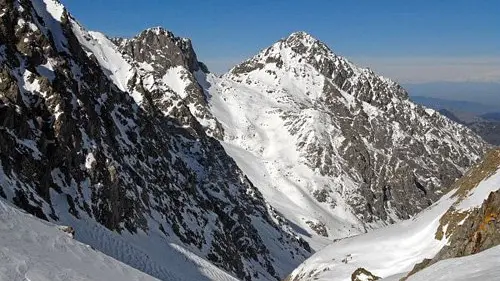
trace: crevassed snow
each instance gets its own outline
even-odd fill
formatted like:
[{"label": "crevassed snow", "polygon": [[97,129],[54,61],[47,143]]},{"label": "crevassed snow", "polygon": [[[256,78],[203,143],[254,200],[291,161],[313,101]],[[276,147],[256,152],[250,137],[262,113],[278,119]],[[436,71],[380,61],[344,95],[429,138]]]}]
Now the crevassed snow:
[{"label": "crevassed snow", "polygon": [[500,280],[500,246],[498,246],[473,255],[462,257],[443,260],[409,277],[406,281],[452,281],[495,281]]},{"label": "crevassed snow", "polygon": [[[35,281],[41,281],[45,280],[56,281],[78,280],[83,281],[153,281],[158,279],[152,277],[99,252],[84,244],[77,241],[59,229],[57,225],[40,220],[19,210],[0,198],[0,281],[30,280]],[[174,279],[164,279],[169,281]]]}]

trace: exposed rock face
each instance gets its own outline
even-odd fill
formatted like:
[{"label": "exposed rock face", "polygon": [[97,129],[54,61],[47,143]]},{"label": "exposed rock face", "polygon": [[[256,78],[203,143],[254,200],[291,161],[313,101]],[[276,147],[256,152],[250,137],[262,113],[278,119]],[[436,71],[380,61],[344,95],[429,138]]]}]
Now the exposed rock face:
[{"label": "exposed rock face", "polygon": [[222,127],[214,117],[207,106],[208,98],[207,94],[199,84],[197,79],[202,80],[208,71],[202,63],[197,61],[196,55],[189,39],[177,37],[171,32],[159,27],[148,29],[131,39],[114,39],[120,51],[125,54],[127,59],[137,67],[136,75],[129,81],[129,85],[140,91],[144,90],[152,92],[152,102],[166,114],[181,121],[186,119],[181,115],[185,115],[179,105],[181,105],[189,110],[203,126],[209,135],[219,138],[223,135]]},{"label": "exposed rock face", "polygon": [[191,73],[199,70],[200,66],[190,40],[186,38],[177,37],[170,31],[165,30],[161,27],[147,29],[133,39],[129,39],[117,38],[113,40],[125,52],[138,62],[146,62],[150,64],[158,71],[165,71],[173,67],[182,66],[186,67]]},{"label": "exposed rock face", "polygon": [[[140,39],[123,42],[123,49],[132,55],[124,58],[114,44],[101,34],[87,31],[78,24],[56,0],[0,0],[0,34],[0,195],[25,210],[41,218],[67,224],[66,220],[80,220],[86,222],[75,225],[77,238],[83,227],[99,224],[118,233],[141,237],[154,234],[164,237],[163,243],[178,242],[223,269],[245,280],[278,279],[291,269],[277,268],[274,261],[279,259],[289,264],[298,263],[307,255],[308,245],[291,233],[285,221],[270,209],[260,193],[239,169],[217,141],[206,134],[203,125],[198,122],[203,114],[203,92],[192,76],[201,69],[189,41],[174,38],[169,32],[149,30],[142,35],[146,43],[158,47],[171,42],[176,49],[162,57],[157,72],[135,68],[152,55],[140,44]],[[154,87],[143,80],[170,71],[173,66],[186,70],[187,86],[174,91],[172,81],[164,81],[161,87]],[[137,263],[132,265],[159,278],[167,278],[148,264]],[[174,72],[175,81],[185,81]],[[214,129],[213,135],[222,133]]]},{"label": "exposed rock face", "polygon": [[474,254],[500,244],[500,220],[499,216],[500,212],[500,191],[492,192],[482,205],[481,208],[473,210],[456,230],[452,234],[450,240],[450,246],[446,246],[434,259],[442,259],[454,257],[459,257]]},{"label": "exposed rock face", "polygon": [[[233,69],[220,79],[213,78],[211,91],[214,97],[211,101],[216,117],[224,124],[229,124],[225,130],[225,141],[250,153],[261,162],[269,175],[267,184],[269,188],[286,190],[280,199],[289,198],[291,203],[309,208],[314,205],[322,206],[313,214],[301,213],[306,219],[294,222],[307,228],[303,222],[318,220],[328,223],[339,218],[324,219],[340,212],[354,214],[357,220],[345,221],[343,226],[330,224],[326,227],[334,236],[353,235],[347,229],[362,232],[370,228],[408,218],[436,201],[451,184],[482,156],[488,145],[470,130],[449,120],[433,110],[418,106],[409,100],[406,91],[396,83],[369,70],[357,67],[345,59],[334,54],[327,46],[303,32],[298,32],[276,43]],[[306,197],[315,197],[315,202],[304,202]]]},{"label": "exposed rock face", "polygon": [[375,281],[381,279],[380,277],[374,275],[370,272],[367,270],[363,268],[359,268],[355,271],[354,271],[351,277],[351,281]]}]

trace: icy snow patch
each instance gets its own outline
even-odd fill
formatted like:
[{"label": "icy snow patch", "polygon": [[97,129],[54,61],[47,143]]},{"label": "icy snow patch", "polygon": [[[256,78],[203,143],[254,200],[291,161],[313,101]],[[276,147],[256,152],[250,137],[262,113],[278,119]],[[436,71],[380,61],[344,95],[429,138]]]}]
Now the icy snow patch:
[{"label": "icy snow patch", "polygon": [[94,157],[93,153],[88,153],[86,157],[85,163],[85,167],[88,169],[92,169],[93,165],[96,161],[95,157]]},{"label": "icy snow patch", "polygon": [[185,90],[188,85],[189,85],[189,81],[187,77],[189,72],[182,66],[177,66],[167,70],[166,74],[163,76],[162,81],[172,89],[178,95],[183,99],[187,97],[187,94]]},{"label": "icy snow patch", "polygon": [[460,211],[468,210],[473,208],[480,207],[486,198],[488,198],[489,194],[500,189],[500,169],[498,169],[495,174],[486,179],[479,183],[477,187],[476,187],[468,194],[464,200],[460,202],[456,208]]},{"label": "icy snow patch", "polygon": [[55,79],[55,73],[51,62],[49,60],[44,64],[40,65],[36,67],[37,72],[41,75],[48,78],[51,82]]}]

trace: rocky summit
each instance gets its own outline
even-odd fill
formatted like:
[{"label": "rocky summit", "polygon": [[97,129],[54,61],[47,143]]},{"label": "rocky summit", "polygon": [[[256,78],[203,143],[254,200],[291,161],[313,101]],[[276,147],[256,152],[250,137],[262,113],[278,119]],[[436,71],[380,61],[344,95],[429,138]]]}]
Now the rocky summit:
[{"label": "rocky summit", "polygon": [[[9,215],[21,223],[34,219],[11,209],[11,204],[49,223],[36,224],[40,232],[53,233],[51,223],[67,226],[76,240],[160,280],[281,280],[310,255],[337,239],[361,233],[411,217],[438,200],[455,180],[482,157],[489,146],[473,132],[434,111],[412,103],[404,89],[396,83],[333,53],[326,45],[304,32],[293,33],[221,76],[213,75],[198,59],[190,40],[159,27],[148,29],[132,38],[110,38],[101,33],[87,30],[56,0],[0,0],[0,189],[2,220],[9,221]],[[57,253],[63,249],[85,249],[62,237],[53,243]],[[125,268],[115,261],[107,262],[115,268]],[[93,252],[86,252],[85,257],[103,257]],[[20,226],[19,231],[29,233],[28,228]],[[11,224],[0,230],[16,229]]]}]

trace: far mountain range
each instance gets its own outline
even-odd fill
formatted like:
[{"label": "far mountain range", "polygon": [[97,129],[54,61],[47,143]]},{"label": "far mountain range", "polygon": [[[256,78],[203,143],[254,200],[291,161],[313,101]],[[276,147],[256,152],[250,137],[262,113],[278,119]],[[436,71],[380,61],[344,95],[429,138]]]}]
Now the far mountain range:
[{"label": "far mountain range", "polygon": [[435,109],[452,120],[467,126],[484,138],[484,140],[494,145],[500,145],[500,109],[498,106],[469,101],[461,100],[444,99],[440,98],[415,95],[417,96],[410,96],[413,101],[422,105]]}]

